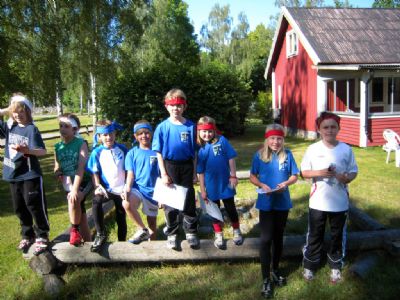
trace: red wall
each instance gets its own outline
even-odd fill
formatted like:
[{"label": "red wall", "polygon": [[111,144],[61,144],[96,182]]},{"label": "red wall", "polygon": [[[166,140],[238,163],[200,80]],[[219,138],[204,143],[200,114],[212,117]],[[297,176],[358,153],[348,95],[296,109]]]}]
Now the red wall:
[{"label": "red wall", "polygon": [[[278,107],[278,101],[279,97],[278,86],[281,85],[282,89],[282,124],[291,128],[296,128],[311,131],[315,131],[314,121],[317,115],[316,101],[317,89],[317,71],[311,68],[312,62],[307,53],[299,41],[298,55],[286,58],[286,36],[284,38],[275,68],[275,92],[276,107]],[[290,24],[285,32],[292,30]]]},{"label": "red wall", "polygon": [[340,130],[337,139],[341,141],[349,144],[358,146],[359,144],[360,136],[360,132],[359,130],[360,126],[360,122],[359,118],[347,118],[343,116],[341,116],[340,125]]},{"label": "red wall", "polygon": [[383,130],[386,129],[391,129],[395,131],[396,133],[400,135],[400,117],[398,116],[396,117],[377,118],[371,119],[369,121],[369,133],[367,146],[373,146],[382,145],[386,143],[384,139],[383,138]]}]

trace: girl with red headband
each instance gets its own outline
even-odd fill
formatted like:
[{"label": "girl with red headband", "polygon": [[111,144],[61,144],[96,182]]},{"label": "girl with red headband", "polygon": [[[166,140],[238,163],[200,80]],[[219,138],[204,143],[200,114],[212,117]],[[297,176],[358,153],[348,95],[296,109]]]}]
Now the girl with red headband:
[{"label": "girl with red headband", "polygon": [[[206,116],[199,119],[197,126],[197,142],[200,147],[198,154],[197,171],[199,178],[201,194],[203,199],[214,201],[219,207],[221,198],[230,219],[233,229],[233,242],[237,245],[242,245],[243,239],[240,229],[239,220],[234,201],[235,189],[238,183],[236,172],[235,158],[237,154],[226,138],[222,135],[218,135],[215,120],[210,117]],[[213,226],[215,233],[215,238],[214,245],[220,249],[225,249],[226,245],[223,235],[223,223],[216,219],[213,219]]]},{"label": "girl with red headband", "polygon": [[[292,206],[288,186],[296,182],[299,171],[291,151],[284,148],[284,130],[282,126],[278,124],[271,124],[266,126],[264,146],[254,155],[250,174],[250,181],[257,186],[258,198],[255,207],[259,209],[260,239],[260,255],[261,269],[263,280],[263,287],[261,293],[264,297],[269,298],[273,297],[273,289],[274,285],[281,286],[286,283],[286,279],[279,273],[278,269],[283,247],[283,235],[287,220],[289,211]],[[271,269],[271,259],[272,261],[272,272]]]},{"label": "girl with red headband", "polygon": [[307,281],[314,279],[314,272],[319,266],[321,258],[321,252],[324,239],[325,227],[326,221],[329,220],[331,235],[331,244],[327,254],[328,258],[328,263],[331,269],[330,282],[335,283],[341,280],[341,269],[343,265],[343,260],[345,252],[345,230],[349,200],[347,185],[356,177],[358,170],[352,149],[348,145],[337,140],[337,135],[340,127],[340,117],[335,114],[328,112],[322,112],[316,120],[317,129],[321,136],[321,141],[313,144],[308,147],[301,164],[301,173],[304,178],[311,178],[313,182],[309,202],[309,220],[307,240],[303,250],[303,264],[304,268],[303,275]]},{"label": "girl with red headband", "polygon": [[[196,249],[200,247],[200,242],[197,235],[197,230],[198,224],[193,183],[198,178],[195,172],[196,158],[195,124],[192,121],[185,118],[183,114],[187,107],[186,101],[186,97],[183,91],[179,89],[172,89],[165,95],[165,107],[169,113],[169,117],[158,125],[154,133],[152,145],[152,150],[157,152],[157,157],[162,180],[164,184],[168,185],[173,183],[188,188],[183,211],[183,228],[186,234],[186,240],[191,248]],[[167,248],[175,250],[179,248],[177,237],[179,226],[181,222],[179,210],[168,206],[164,206],[164,211],[167,225],[164,232],[167,236]]]}]

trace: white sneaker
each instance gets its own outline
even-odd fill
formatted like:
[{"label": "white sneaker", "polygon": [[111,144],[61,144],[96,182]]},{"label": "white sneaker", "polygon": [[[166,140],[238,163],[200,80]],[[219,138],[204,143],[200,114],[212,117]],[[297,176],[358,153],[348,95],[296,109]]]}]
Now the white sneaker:
[{"label": "white sneaker", "polygon": [[192,249],[198,249],[200,245],[200,242],[197,236],[197,234],[193,233],[187,233],[186,235],[186,239],[189,245]]},{"label": "white sneaker", "polygon": [[305,280],[310,281],[314,279],[314,272],[312,270],[305,268],[304,268],[303,272],[303,276]]},{"label": "white sneaker", "polygon": [[176,234],[172,235],[169,235],[167,238],[167,248],[169,249],[176,250],[178,249],[177,236]]},{"label": "white sneaker", "polygon": [[243,236],[242,236],[240,228],[238,228],[233,230],[233,242],[237,245],[242,245],[243,243]]},{"label": "white sneaker", "polygon": [[150,234],[148,229],[146,228],[142,228],[144,229],[140,229],[127,241],[134,244],[139,244],[143,241],[147,241],[150,237]]},{"label": "white sneaker", "polygon": [[222,250],[226,248],[225,246],[224,235],[223,237],[223,232],[216,232],[215,234],[215,238],[214,243],[215,247]]},{"label": "white sneaker", "polygon": [[330,280],[331,283],[335,284],[341,280],[341,271],[338,269],[331,269]]}]

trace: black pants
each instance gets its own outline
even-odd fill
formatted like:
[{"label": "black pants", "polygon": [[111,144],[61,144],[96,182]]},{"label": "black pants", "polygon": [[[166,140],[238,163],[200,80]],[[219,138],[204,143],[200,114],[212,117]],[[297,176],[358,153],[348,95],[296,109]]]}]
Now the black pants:
[{"label": "black pants", "polygon": [[283,249],[283,235],[287,220],[289,211],[264,211],[260,210],[259,213],[260,235],[260,256],[261,268],[263,279],[270,277],[271,257],[272,255],[272,266],[273,270],[278,270],[279,264]]},{"label": "black pants", "polygon": [[329,220],[331,239],[330,246],[327,253],[328,259],[328,263],[331,269],[341,269],[343,264],[343,259],[345,255],[345,249],[346,233],[345,229],[347,217],[347,211],[339,212],[328,212],[312,209],[310,208],[308,217],[309,221],[306,245],[304,246],[303,253],[303,267],[314,271],[319,267],[321,259],[321,253],[323,245],[326,221]]},{"label": "black pants", "polygon": [[17,182],[10,182],[10,188],[13,204],[14,211],[20,221],[21,227],[21,237],[29,239],[35,237],[48,238],[49,228],[49,224],[47,210],[47,203],[44,191],[42,177],[38,177],[33,179]]},{"label": "black pants", "polygon": [[113,194],[111,193],[107,193],[108,199],[102,195],[95,195],[93,198],[93,214],[96,230],[98,234],[106,234],[105,230],[104,219],[104,214],[102,204],[110,200],[114,201],[115,206],[115,210],[116,220],[118,227],[118,241],[126,241],[127,232],[126,213],[122,205],[122,198],[118,195]]},{"label": "black pants", "polygon": [[[222,199],[222,201],[223,203],[231,223],[238,223],[239,221],[238,215],[234,201],[234,197],[230,197],[232,198]],[[221,222],[217,219],[213,218],[213,224],[220,223]],[[220,208],[220,200],[216,201],[212,201],[215,202]]]},{"label": "black pants", "polygon": [[[196,212],[195,195],[193,184],[193,161],[189,160],[184,162],[178,162],[165,160],[165,165],[168,176],[172,179],[173,183],[188,188],[183,211],[183,228],[186,233],[197,233],[198,220]],[[169,235],[177,234],[179,227],[179,220],[180,210],[167,206],[164,209],[167,226],[166,234]]]}]

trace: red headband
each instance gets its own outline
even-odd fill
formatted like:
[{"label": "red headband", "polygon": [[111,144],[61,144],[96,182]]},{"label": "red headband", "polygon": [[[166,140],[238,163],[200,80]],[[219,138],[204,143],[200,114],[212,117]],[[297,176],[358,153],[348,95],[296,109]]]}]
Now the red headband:
[{"label": "red headband", "polygon": [[216,124],[208,123],[203,123],[205,124],[201,124],[197,125],[197,129],[200,130],[217,130],[216,126],[214,125]]},{"label": "red headband", "polygon": [[324,120],[331,119],[333,119],[340,127],[340,117],[334,114],[321,114],[321,115],[316,121],[317,129],[319,129],[321,124]]},{"label": "red headband", "polygon": [[269,138],[271,136],[279,136],[284,137],[284,132],[282,130],[272,129],[274,130],[269,130],[265,133],[264,137],[267,138]]},{"label": "red headband", "polygon": [[186,105],[186,99],[185,99],[181,97],[173,97],[175,98],[171,98],[165,99],[165,105],[179,105],[181,104]]}]

